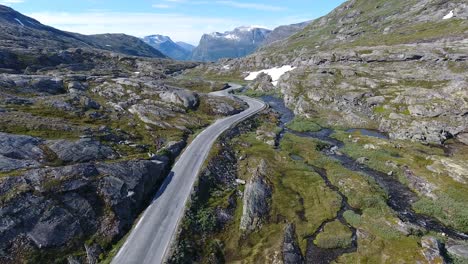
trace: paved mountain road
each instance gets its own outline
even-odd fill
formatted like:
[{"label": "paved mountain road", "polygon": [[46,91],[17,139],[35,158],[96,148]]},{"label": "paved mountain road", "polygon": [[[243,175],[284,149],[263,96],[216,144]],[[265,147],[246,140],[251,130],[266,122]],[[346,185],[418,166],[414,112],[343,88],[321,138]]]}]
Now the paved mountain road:
[{"label": "paved mountain road", "polygon": [[[170,248],[179,224],[184,215],[186,205],[192,190],[193,186],[197,179],[200,170],[214,143],[219,136],[235,124],[252,116],[266,108],[266,104],[258,100],[244,96],[237,96],[249,105],[248,109],[238,114],[218,120],[199,134],[185,150],[174,165],[172,170],[161,186],[152,203],[145,211],[135,227],[131,232],[124,244],[112,261],[113,264],[156,264],[163,263]],[[229,96],[230,91],[241,88],[240,85],[231,84],[231,88],[226,90],[210,93],[214,96]]]}]

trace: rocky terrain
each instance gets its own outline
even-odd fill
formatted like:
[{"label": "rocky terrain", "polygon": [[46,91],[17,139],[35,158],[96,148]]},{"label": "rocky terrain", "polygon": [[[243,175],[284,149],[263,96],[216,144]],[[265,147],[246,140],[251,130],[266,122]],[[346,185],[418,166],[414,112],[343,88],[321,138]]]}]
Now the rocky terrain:
[{"label": "rocky terrain", "polygon": [[[219,61],[215,64],[204,64],[185,72],[185,76],[203,76],[208,80],[235,80],[246,83],[245,78],[253,72],[263,71],[272,72],[280,67],[291,66],[294,70],[284,73],[276,84],[270,74],[260,73],[255,80],[248,82],[247,95],[260,97],[281,114],[266,113],[256,119],[256,126],[222,144],[233,147],[236,159],[235,189],[215,186],[203,201],[194,205],[217,216],[220,208],[225,208],[223,216],[227,221],[213,229],[196,231],[196,237],[203,237],[203,243],[192,244],[182,239],[175,256],[181,256],[186,246],[201,263],[210,263],[212,256],[227,262],[308,263],[466,263],[468,258],[467,168],[464,164],[468,154],[468,89],[467,69],[468,5],[462,1],[427,0],[423,1],[380,1],[352,0],[346,2],[327,15],[312,22],[301,31],[284,40],[275,42],[244,58]],[[253,171],[263,161],[269,166],[261,181]],[[249,204],[259,195],[264,198],[260,203]],[[230,161],[218,160],[220,168]],[[216,170],[210,169],[212,177],[217,178]],[[253,196],[251,190],[254,185],[259,187]],[[189,221],[202,221],[195,216]],[[175,263],[181,263],[178,258],[173,258]]]},{"label": "rocky terrain", "polygon": [[[118,49],[111,51],[98,45],[83,44],[74,33],[65,33],[43,25],[4,6],[0,15],[3,38],[0,43],[0,208],[0,263],[94,263],[110,260],[122,239],[133,225],[135,220],[150,201],[167,174],[173,162],[184,148],[191,136],[220,117],[234,114],[243,110],[246,105],[235,100],[209,96],[204,92],[226,88],[225,83],[183,80],[177,76],[179,72],[196,66],[198,64],[179,62],[163,58],[151,58],[164,56],[141,41],[114,35],[91,36],[98,41],[120,41],[126,49],[136,49],[139,53]],[[143,48],[129,46],[128,40],[143,44]],[[20,39],[26,46],[12,39]],[[16,19],[22,20],[22,26]]]},{"label": "rocky terrain", "polygon": [[[241,79],[246,76],[245,72],[271,68],[276,66],[291,65],[297,69],[282,77],[276,89],[270,86],[268,80],[261,76],[259,90],[263,92],[268,85],[271,91],[281,92],[287,105],[298,115],[319,118],[329,126],[349,126],[373,128],[388,132],[394,139],[408,139],[430,143],[441,143],[453,137],[465,140],[467,127],[466,81],[467,27],[468,5],[462,1],[373,1],[348,1],[326,16],[312,22],[304,30],[288,39],[277,42],[244,59],[227,61],[216,65],[203,66],[199,70],[208,74]],[[453,10],[455,16],[449,19],[442,18]]]},{"label": "rocky terrain", "polygon": [[152,36],[147,36],[143,38],[143,42],[144,41],[151,46],[160,51],[165,55],[173,59],[180,60],[186,60],[190,59],[193,48],[185,46],[186,47],[181,46],[173,41],[170,37],[166,36],[158,35],[150,35]]},{"label": "rocky terrain", "polygon": [[267,46],[277,41],[279,41],[284,40],[297,33],[304,29],[311,21],[306,21],[308,22],[304,22],[295,24],[280,26],[274,29],[268,34],[266,38],[261,45],[262,47]]}]

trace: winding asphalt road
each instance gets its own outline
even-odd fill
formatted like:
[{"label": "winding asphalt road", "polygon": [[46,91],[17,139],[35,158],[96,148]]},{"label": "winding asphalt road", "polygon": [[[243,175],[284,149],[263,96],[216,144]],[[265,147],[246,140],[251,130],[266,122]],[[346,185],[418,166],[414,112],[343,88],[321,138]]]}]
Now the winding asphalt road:
[{"label": "winding asphalt road", "polygon": [[[156,195],[151,205],[147,208],[112,262],[114,264],[156,264],[163,263],[168,254],[175,236],[179,223],[184,215],[186,205],[201,168],[212,146],[216,140],[222,133],[230,128],[235,124],[252,116],[266,108],[266,104],[258,100],[244,96],[237,96],[249,105],[248,109],[238,114],[218,120],[199,134],[185,150],[173,167],[173,169],[163,183]],[[233,90],[241,88],[240,85],[231,84],[231,88],[222,91],[210,93],[214,96],[234,96],[229,94]]]}]

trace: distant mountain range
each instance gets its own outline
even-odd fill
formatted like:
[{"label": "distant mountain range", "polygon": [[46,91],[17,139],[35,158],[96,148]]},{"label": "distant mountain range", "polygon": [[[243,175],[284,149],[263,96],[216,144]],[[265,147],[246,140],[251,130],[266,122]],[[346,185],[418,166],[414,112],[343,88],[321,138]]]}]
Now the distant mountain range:
[{"label": "distant mountain range", "polygon": [[170,37],[161,35],[153,35],[149,36],[143,37],[143,41],[156,49],[160,51],[167,56],[174,59],[179,60],[186,60],[190,59],[192,50],[193,50],[194,46],[183,42],[179,42],[180,44],[174,42]]},{"label": "distant mountain range", "polygon": [[266,46],[274,42],[285,39],[305,28],[310,22],[303,22],[303,23],[281,26],[272,30],[256,27],[239,27],[233,30],[222,33],[216,32],[209,34],[202,35],[199,46],[193,50],[191,59],[195,61],[216,61],[222,58],[237,58],[249,55],[261,47]]},{"label": "distant mountain range", "polygon": [[201,39],[198,47],[196,47],[193,51],[191,59],[195,61],[216,61],[222,58],[236,58],[248,55],[254,52],[266,38],[271,31],[271,30],[262,28],[252,27],[239,27],[231,31],[227,31],[223,33],[216,32],[209,34],[204,34]]},{"label": "distant mountain range", "polygon": [[216,61],[222,58],[237,58],[246,56],[265,46],[277,41],[287,38],[305,27],[308,22],[286,26],[282,26],[272,30],[253,26],[247,27],[239,27],[223,33],[216,32],[209,34],[203,34],[198,47],[182,42],[174,42],[170,37],[161,35],[151,35],[141,39],[123,34],[109,34],[87,35],[63,31],[43,24],[8,7],[0,5],[0,47],[21,50],[29,50],[33,49],[44,50],[61,50],[69,48],[95,48],[135,56],[162,58],[169,57],[176,60],[211,61]]},{"label": "distant mountain range", "polygon": [[49,50],[60,50],[70,48],[80,48],[78,47],[94,48],[131,55],[138,56],[162,58],[167,57],[159,51],[148,45],[136,37],[120,34],[81,35],[81,34],[62,31],[42,24],[38,21],[22,14],[6,6],[0,5],[0,47],[13,49],[26,50],[34,49]]}]

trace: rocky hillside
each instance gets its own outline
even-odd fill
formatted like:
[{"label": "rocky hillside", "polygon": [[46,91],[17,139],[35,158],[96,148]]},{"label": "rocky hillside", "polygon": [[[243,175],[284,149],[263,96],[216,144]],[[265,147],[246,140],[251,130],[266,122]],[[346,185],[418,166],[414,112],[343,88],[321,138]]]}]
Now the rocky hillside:
[{"label": "rocky hillside", "polygon": [[262,46],[267,46],[277,41],[284,40],[298,32],[304,29],[310,22],[311,21],[306,21],[308,22],[305,22],[289,25],[280,26],[274,29],[267,37],[262,44]]},{"label": "rocky hillside", "polygon": [[[193,63],[183,63],[167,59],[139,57],[87,47],[72,34],[50,28],[3,7],[8,13],[2,16],[1,33],[8,37],[1,39],[0,66],[0,220],[0,263],[96,263],[112,257],[119,242],[131,228],[135,220],[151,199],[170,169],[172,163],[186,145],[186,141],[197,131],[220,117],[235,114],[244,109],[244,104],[234,100],[208,96],[205,92],[225,88],[224,83],[174,78],[177,73],[197,65]],[[104,42],[119,36],[99,35],[93,41]],[[32,25],[23,27],[16,19]],[[129,39],[124,36],[120,43],[124,43]]]},{"label": "rocky hillside", "polygon": [[167,36],[157,35],[153,35],[149,36],[143,37],[143,41],[156,49],[160,51],[167,56],[173,59],[180,60],[187,60],[190,58],[192,49],[188,46],[185,45],[185,48],[174,42],[173,42],[171,38]]},{"label": "rocky hillside", "polygon": [[49,51],[62,50],[68,48],[94,48],[117,52],[129,55],[162,58],[166,57],[162,53],[146,44],[138,38],[122,34],[83,35],[75,33],[65,32],[42,24],[36,20],[23,15],[8,7],[0,5],[0,48],[4,48],[15,54],[23,53],[23,50],[28,50],[33,49],[45,51]]},{"label": "rocky hillside", "polygon": [[377,1],[355,0],[346,2],[326,16],[314,21],[302,31],[283,41],[277,42],[242,60],[233,60],[218,66],[217,70],[206,68],[200,70],[223,75],[244,77],[243,72],[271,68],[275,66],[291,65],[297,69],[283,76],[276,88],[283,94],[286,104],[300,115],[317,118],[330,125],[352,126],[373,128],[388,132],[392,138],[413,140],[431,143],[441,143],[454,136],[464,141],[467,131],[467,83],[466,74],[468,23],[468,5],[463,1],[426,0],[422,1]]},{"label": "rocky hillside", "polygon": [[[218,167],[235,162],[236,174],[230,174],[232,186],[213,186],[209,196],[203,192],[203,203],[193,204],[204,213],[187,216],[187,223],[196,220],[212,224],[212,228],[194,228],[195,243],[182,239],[175,252],[173,263],[184,263],[183,257],[189,256],[207,262],[289,263],[467,263],[468,253],[468,167],[465,162],[468,157],[468,80],[465,72],[468,67],[468,6],[465,1],[427,0],[352,0],[346,2],[327,15],[314,21],[301,31],[282,41],[277,41],[242,59],[221,60],[216,64],[207,64],[188,71],[189,76],[204,76],[209,79],[244,81],[254,73],[259,73],[256,79],[248,83],[247,95],[260,97],[282,116],[271,113],[258,117],[250,131],[221,145],[230,149],[236,156]],[[259,182],[256,171],[263,159],[269,167]],[[215,180],[220,174],[213,168],[208,176]],[[246,227],[245,214],[252,216]],[[251,192],[255,184],[257,192]]]}]

